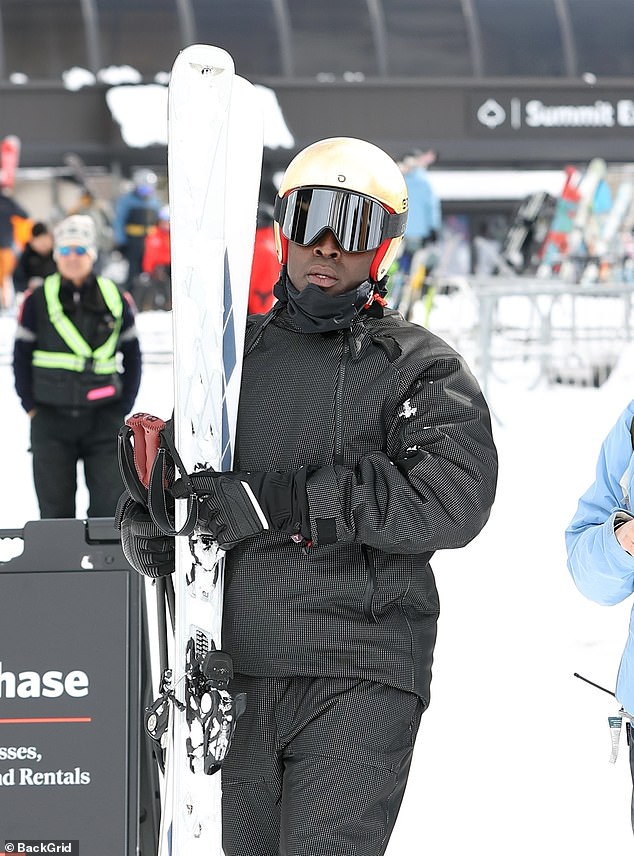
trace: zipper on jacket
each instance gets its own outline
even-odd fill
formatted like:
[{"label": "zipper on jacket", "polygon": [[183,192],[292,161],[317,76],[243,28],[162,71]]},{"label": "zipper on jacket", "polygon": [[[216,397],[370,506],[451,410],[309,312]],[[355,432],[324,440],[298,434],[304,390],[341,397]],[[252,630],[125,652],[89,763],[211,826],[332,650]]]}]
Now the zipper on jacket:
[{"label": "zipper on jacket", "polygon": [[[335,428],[334,459],[335,464],[343,462],[343,402],[346,368],[351,349],[348,339],[348,334],[344,334],[341,362],[337,382],[335,405]],[[361,545],[362,553],[367,575],[367,580],[362,603],[363,614],[368,622],[377,623],[377,619],[373,610],[373,602],[376,585],[376,570],[373,557],[366,545]]]},{"label": "zipper on jacket", "polygon": [[376,569],[373,556],[371,552],[366,545],[362,545],[362,552],[367,573],[367,579],[363,602],[363,612],[366,619],[372,623],[378,623],[373,607],[373,602],[376,585]]},{"label": "zipper on jacket", "polygon": [[343,338],[342,355],[338,374],[335,403],[335,422],[334,463],[340,465],[343,461],[343,405],[344,387],[346,371],[346,366],[350,350],[347,336],[344,332]]}]

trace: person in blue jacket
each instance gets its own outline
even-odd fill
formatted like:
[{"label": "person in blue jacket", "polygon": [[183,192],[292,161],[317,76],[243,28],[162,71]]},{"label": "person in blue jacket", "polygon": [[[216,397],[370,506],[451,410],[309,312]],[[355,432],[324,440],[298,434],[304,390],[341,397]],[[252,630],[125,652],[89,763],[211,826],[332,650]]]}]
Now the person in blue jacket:
[{"label": "person in blue jacket", "polygon": [[142,265],[146,236],[158,221],[160,209],[164,206],[156,194],[157,176],[153,171],[145,169],[135,170],[132,180],[134,185],[131,190],[118,198],[115,207],[115,217],[113,225],[115,247],[127,260],[129,265],[126,286],[139,306],[143,302],[139,300],[138,279],[144,270]]},{"label": "person in blue jacket", "polygon": [[435,244],[439,239],[442,227],[441,202],[429,179],[427,170],[436,160],[436,153],[432,150],[424,152],[416,150],[407,154],[400,163],[409,197],[408,220],[404,234],[403,249],[400,259],[401,267],[408,273],[414,255],[418,250],[431,244]]},{"label": "person in blue jacket", "polygon": [[[634,593],[634,456],[631,426],[634,418],[634,400],[627,406],[603,442],[598,459],[595,481],[579,500],[578,508],[565,534],[569,568],[577,588],[588,598],[602,605],[615,605]],[[630,620],[630,630],[618,671],[616,690],[616,697],[623,709],[629,746],[631,775],[634,781],[634,608]],[[633,791],[631,814],[634,830],[634,795]]]}]

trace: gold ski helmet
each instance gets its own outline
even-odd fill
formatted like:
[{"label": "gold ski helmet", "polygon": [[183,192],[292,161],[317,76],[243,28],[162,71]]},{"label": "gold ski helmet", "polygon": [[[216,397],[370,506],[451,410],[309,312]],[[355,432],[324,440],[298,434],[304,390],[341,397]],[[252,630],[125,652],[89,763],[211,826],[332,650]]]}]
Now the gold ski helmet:
[{"label": "gold ski helmet", "polygon": [[316,142],[299,152],[286,169],[275,202],[274,228],[278,259],[284,265],[287,261],[289,240],[304,246],[314,243],[326,228],[332,231],[343,250],[354,253],[376,250],[369,276],[375,281],[382,279],[389,269],[403,236],[407,219],[408,198],[405,182],[399,167],[387,153],[371,143],[356,138],[338,137]]}]

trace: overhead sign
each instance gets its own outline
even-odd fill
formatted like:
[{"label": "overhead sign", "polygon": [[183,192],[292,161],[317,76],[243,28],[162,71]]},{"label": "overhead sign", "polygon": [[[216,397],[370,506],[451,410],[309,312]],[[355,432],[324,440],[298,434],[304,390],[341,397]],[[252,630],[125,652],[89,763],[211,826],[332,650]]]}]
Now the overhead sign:
[{"label": "overhead sign", "polygon": [[511,134],[518,132],[529,133],[549,132],[584,133],[603,132],[607,129],[631,134],[634,127],[634,91],[631,97],[620,97],[607,94],[598,96],[593,92],[591,98],[582,98],[582,90],[572,93],[554,92],[516,95],[505,93],[472,93],[472,130],[480,133]]}]

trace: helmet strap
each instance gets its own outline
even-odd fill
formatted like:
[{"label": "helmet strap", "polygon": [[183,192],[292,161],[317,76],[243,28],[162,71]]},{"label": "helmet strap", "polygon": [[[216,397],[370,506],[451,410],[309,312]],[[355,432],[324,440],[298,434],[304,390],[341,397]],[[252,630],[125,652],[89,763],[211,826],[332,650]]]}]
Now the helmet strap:
[{"label": "helmet strap", "polygon": [[384,240],[376,251],[370,268],[370,277],[374,282],[378,281],[378,271],[393,239],[389,238]]},{"label": "helmet strap", "polygon": [[363,313],[371,317],[383,317],[385,308],[388,304],[386,298],[376,290],[371,295],[369,299],[362,309]]},{"label": "helmet strap", "polygon": [[289,243],[288,239],[282,232],[281,228],[277,225],[278,237],[281,249],[281,257],[279,260],[281,264],[286,265],[288,260],[288,247]]}]

